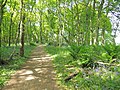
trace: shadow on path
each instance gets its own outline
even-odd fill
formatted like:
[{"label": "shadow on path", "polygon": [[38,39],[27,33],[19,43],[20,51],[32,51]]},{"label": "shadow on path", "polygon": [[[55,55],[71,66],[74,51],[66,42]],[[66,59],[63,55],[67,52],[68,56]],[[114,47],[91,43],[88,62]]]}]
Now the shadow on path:
[{"label": "shadow on path", "polygon": [[62,90],[64,89],[60,89],[60,88],[56,83],[55,73],[53,69],[51,58],[44,50],[44,46],[40,46],[42,45],[39,46],[34,50],[29,59],[22,67],[21,70],[19,70],[13,75],[12,76],[10,80],[9,80],[7,84],[2,90]]}]

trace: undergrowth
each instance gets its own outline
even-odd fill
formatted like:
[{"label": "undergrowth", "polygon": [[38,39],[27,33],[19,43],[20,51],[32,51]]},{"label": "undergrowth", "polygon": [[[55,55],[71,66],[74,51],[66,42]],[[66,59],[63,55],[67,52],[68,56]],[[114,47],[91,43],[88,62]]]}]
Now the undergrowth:
[{"label": "undergrowth", "polygon": [[[46,50],[53,58],[53,63],[55,67],[55,70],[57,74],[58,79],[60,83],[60,84],[64,86],[66,90],[120,90],[120,66],[116,66],[119,64],[120,64],[119,52],[118,47],[120,46],[117,46],[117,50],[114,48],[109,51],[109,54],[106,48],[105,50],[105,47],[116,47],[114,46],[109,46],[105,45],[107,46],[83,46],[75,48],[77,47],[76,46],[68,47],[58,47],[48,46],[47,45]],[[69,75],[76,73],[74,72],[79,72],[76,76],[70,79],[69,81],[65,82],[65,78],[71,76]],[[101,62],[106,63],[104,64],[106,65],[97,63],[97,62]],[[75,51],[76,51],[78,52],[76,53]],[[74,49],[78,49],[76,50]],[[113,60],[114,58],[114,62]]]}]

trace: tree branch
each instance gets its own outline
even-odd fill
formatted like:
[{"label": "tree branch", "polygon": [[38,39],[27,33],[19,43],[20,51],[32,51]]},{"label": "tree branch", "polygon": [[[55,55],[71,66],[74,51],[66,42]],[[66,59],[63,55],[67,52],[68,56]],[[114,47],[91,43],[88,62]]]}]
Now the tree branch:
[{"label": "tree branch", "polygon": [[113,64],[101,62],[95,62],[102,65],[114,66],[120,66],[120,64]]},{"label": "tree branch", "polygon": [[79,72],[76,72],[70,75],[66,78],[65,79],[64,81],[67,82],[79,74]]},{"label": "tree branch", "polygon": [[5,0],[5,1],[1,7],[1,9],[4,8],[7,2],[7,0]]}]

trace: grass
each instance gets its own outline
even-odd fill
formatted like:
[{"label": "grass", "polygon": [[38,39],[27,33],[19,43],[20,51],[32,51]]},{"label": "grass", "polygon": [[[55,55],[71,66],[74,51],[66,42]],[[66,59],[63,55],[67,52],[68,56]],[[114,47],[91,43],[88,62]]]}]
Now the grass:
[{"label": "grass", "polygon": [[[18,55],[14,56],[13,60],[9,61],[8,63],[4,65],[0,65],[0,87],[1,89],[3,85],[4,86],[7,80],[9,80],[12,73],[13,73],[18,69],[20,69],[20,66],[25,63],[25,62],[31,53],[31,51],[37,46],[31,45],[25,45],[25,57],[21,57]],[[8,57],[9,59],[9,57],[12,52],[14,47],[12,46],[10,47],[6,47],[2,48],[2,59],[6,60]],[[19,51],[19,47],[20,46],[16,47],[16,53],[20,52]]]},{"label": "grass", "polygon": [[[120,67],[114,66],[99,66],[95,68],[84,67],[83,69],[77,62],[80,60],[76,60],[76,61],[70,56],[69,52],[68,47],[58,47],[48,46],[47,45],[46,50],[53,58],[53,64],[54,64],[58,79],[60,80],[60,84],[66,88],[66,90],[120,90]],[[75,72],[79,71],[79,73],[78,75],[67,82],[64,81],[66,77],[71,76],[69,75]]]}]

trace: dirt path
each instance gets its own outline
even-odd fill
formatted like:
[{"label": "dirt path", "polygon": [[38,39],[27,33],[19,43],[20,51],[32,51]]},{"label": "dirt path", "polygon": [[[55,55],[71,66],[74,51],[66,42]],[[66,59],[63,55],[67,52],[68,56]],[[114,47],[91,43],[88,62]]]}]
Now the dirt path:
[{"label": "dirt path", "polygon": [[52,62],[51,61],[51,57],[44,51],[44,47],[43,46],[39,46],[34,50],[33,51],[33,52],[28,61],[22,66],[21,70],[19,70],[13,75],[12,76],[10,80],[9,80],[7,84],[2,90],[62,90],[64,89],[60,89],[58,85],[56,84],[55,73],[53,70]]}]

